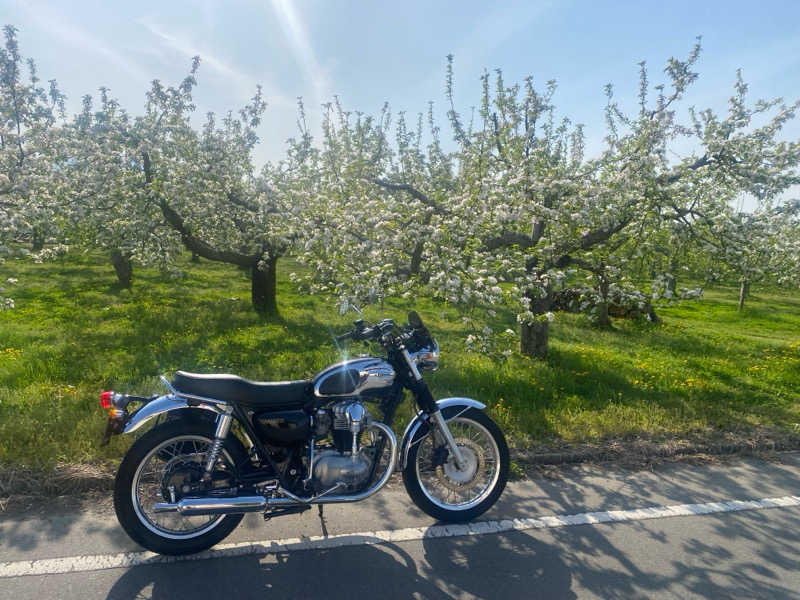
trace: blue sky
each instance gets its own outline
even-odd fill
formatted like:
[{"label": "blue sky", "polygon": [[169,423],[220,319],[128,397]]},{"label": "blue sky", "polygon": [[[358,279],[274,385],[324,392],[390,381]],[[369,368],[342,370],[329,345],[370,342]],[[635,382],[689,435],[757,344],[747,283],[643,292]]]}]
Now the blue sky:
[{"label": "blue sky", "polygon": [[[338,0],[234,0],[223,2],[178,0],[96,1],[72,2],[0,0],[0,22],[17,25],[22,52],[37,61],[42,79],[57,78],[74,111],[80,106],[80,98],[105,84],[132,113],[140,111],[150,79],[180,82],[196,53],[202,57],[196,101],[200,114],[240,107],[261,83],[269,105],[260,133],[259,161],[280,159],[286,138],[295,134],[295,97],[303,96],[314,127],[319,121],[319,105],[337,93],[346,107],[374,114],[388,100],[394,110],[417,114],[433,99],[445,133],[444,71],[446,54],[454,53],[457,101],[465,112],[478,101],[480,75],[484,69],[503,68],[508,84],[531,74],[542,87],[549,78],[559,81],[556,104],[562,114],[586,125],[590,151],[600,147],[603,134],[603,85],[612,82],[623,105],[634,106],[639,60],[647,60],[653,82],[661,81],[661,70],[668,56],[686,57],[697,35],[702,35],[704,50],[698,65],[701,76],[685,104],[724,110],[738,66],[742,68],[754,98],[783,96],[788,101],[800,97],[800,1],[769,2],[710,1],[700,2],[601,1],[439,2],[361,2]],[[784,136],[800,138],[800,125],[794,123]]]}]

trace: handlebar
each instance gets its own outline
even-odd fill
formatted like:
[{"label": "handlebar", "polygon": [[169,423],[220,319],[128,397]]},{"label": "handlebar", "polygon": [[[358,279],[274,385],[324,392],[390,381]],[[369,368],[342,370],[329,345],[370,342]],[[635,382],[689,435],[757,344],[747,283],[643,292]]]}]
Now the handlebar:
[{"label": "handlebar", "polygon": [[353,330],[335,337],[337,343],[348,341],[380,341],[385,345],[392,344],[405,344],[419,334],[423,334],[427,339],[430,335],[416,312],[409,313],[409,326],[402,331],[389,336],[396,328],[395,322],[391,319],[385,319],[371,326],[367,326],[362,319],[355,321]]},{"label": "handlebar", "polygon": [[354,330],[335,337],[337,343],[349,340],[356,341],[367,341],[378,340],[390,332],[395,328],[395,322],[391,319],[385,319],[379,323],[369,326],[365,326],[364,321],[360,319],[354,323]]},{"label": "handlebar", "polygon": [[346,333],[341,335],[335,336],[335,341],[338,343],[346,341],[353,338],[353,332],[348,332]]}]

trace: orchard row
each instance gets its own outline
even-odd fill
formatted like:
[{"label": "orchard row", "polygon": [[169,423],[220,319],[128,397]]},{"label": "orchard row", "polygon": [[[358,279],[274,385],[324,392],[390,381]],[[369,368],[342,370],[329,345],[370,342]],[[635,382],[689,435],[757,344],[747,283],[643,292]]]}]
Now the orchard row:
[{"label": "orchard row", "polygon": [[[153,80],[141,112],[131,113],[101,87],[99,98],[85,97],[80,114],[68,115],[55,80],[43,86],[33,63],[19,52],[15,28],[5,27],[5,47],[0,52],[0,256],[23,252],[40,261],[73,248],[100,248],[107,251],[122,285],[132,286],[137,263],[172,269],[175,257],[187,249],[198,256],[248,269],[252,277],[252,304],[257,311],[276,313],[276,261],[289,254],[309,268],[293,278],[299,287],[340,300],[359,300],[375,291],[388,296],[426,295],[463,307],[465,316],[511,306],[518,315],[522,353],[545,355],[551,311],[566,308],[585,311],[597,324],[608,325],[615,306],[652,314],[650,303],[698,294],[677,284],[679,272],[698,280],[734,278],[741,284],[740,308],[751,285],[762,280],[796,286],[800,280],[800,203],[781,200],[799,182],[800,143],[782,141],[781,132],[800,104],[785,105],[781,100],[749,102],[747,85],[738,76],[726,114],[677,107],[687,105],[700,47],[696,45],[685,60],[668,59],[664,85],[651,85],[642,63],[637,110],[627,115],[615,101],[612,86],[607,87],[605,147],[598,156],[586,157],[583,127],[556,115],[554,82],[538,90],[531,78],[509,86],[500,71],[484,75],[474,114],[466,118],[456,111],[452,57],[446,72],[449,134],[445,143],[431,108],[412,122],[385,107],[377,116],[348,111],[335,99],[325,106],[321,130],[312,135],[299,102],[297,136],[288,141],[284,159],[258,169],[252,157],[266,103],[259,88],[245,108],[219,117],[209,114],[201,128],[193,125],[193,99],[200,61],[195,59],[185,80],[172,87]],[[744,213],[733,208],[743,194],[757,202],[755,211]],[[676,147],[694,149],[677,159]]]}]

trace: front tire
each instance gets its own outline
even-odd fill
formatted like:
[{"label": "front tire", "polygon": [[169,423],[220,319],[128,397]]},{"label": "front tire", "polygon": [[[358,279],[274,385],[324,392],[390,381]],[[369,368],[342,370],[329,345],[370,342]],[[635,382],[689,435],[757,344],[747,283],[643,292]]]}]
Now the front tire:
[{"label": "front tire", "polygon": [[501,495],[507,482],[509,470],[509,451],[502,431],[485,413],[473,407],[462,413],[463,407],[449,407],[443,414],[453,436],[467,463],[464,469],[459,469],[437,432],[420,431],[410,443],[406,465],[403,470],[403,480],[408,494],[421,510],[438,520],[448,522],[459,522],[472,520],[490,509]]},{"label": "front tire", "polygon": [[[192,554],[212,547],[231,533],[243,518],[242,514],[195,517],[187,517],[174,513],[154,513],[147,508],[156,502],[170,502],[176,483],[196,480],[201,474],[205,453],[214,441],[215,424],[180,419],[168,422],[149,431],[134,443],[121,463],[115,480],[114,495],[114,506],[120,524],[133,540],[148,550],[161,554],[172,555]],[[248,460],[246,450],[234,435],[226,437],[213,477],[228,477],[235,481],[239,469]]]}]

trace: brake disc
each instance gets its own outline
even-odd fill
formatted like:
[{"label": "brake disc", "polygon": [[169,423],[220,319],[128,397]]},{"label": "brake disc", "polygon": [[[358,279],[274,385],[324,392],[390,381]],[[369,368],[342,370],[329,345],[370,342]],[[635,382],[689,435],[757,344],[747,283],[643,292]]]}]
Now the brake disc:
[{"label": "brake disc", "polygon": [[456,443],[459,448],[466,463],[465,469],[459,469],[454,457],[450,456],[445,464],[436,467],[436,474],[441,484],[448,489],[459,492],[472,486],[483,471],[485,464],[482,448],[472,440],[466,439],[455,439]]}]

